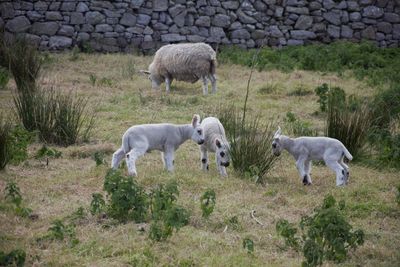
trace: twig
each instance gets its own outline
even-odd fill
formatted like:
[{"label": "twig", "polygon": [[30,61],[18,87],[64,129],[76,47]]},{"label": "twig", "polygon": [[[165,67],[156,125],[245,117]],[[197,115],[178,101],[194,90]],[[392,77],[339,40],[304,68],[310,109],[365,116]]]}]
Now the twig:
[{"label": "twig", "polygon": [[252,219],[253,219],[259,224],[263,226],[264,224],[259,221],[254,215],[256,211],[254,210],[252,210],[250,214]]},{"label": "twig", "polygon": [[227,230],[228,228],[228,225],[226,225],[223,231],[224,234]]}]

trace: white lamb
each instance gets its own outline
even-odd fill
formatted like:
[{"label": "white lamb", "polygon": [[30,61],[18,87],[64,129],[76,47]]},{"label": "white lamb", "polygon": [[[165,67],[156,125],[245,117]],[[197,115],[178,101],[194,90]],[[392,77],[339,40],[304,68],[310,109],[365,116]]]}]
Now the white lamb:
[{"label": "white lamb", "polygon": [[166,82],[166,91],[169,92],[171,83],[174,79],[182,81],[194,83],[200,79],[203,81],[203,94],[208,95],[208,78],[211,82],[212,86],[212,93],[216,93],[216,82],[215,71],[217,62],[216,59],[216,53],[208,44],[202,43],[187,43],[183,44],[172,44],[161,47],[156,53],[152,62],[149,67],[148,71],[141,71],[148,74],[151,81],[153,89],[158,89],[162,82]]},{"label": "white lamb", "polygon": [[216,164],[220,175],[225,176],[227,175],[226,168],[230,165],[229,148],[229,144],[226,138],[225,133],[224,127],[218,119],[214,117],[206,117],[201,123],[199,127],[203,129],[204,135],[204,143],[200,147],[202,167],[205,171],[209,169],[208,156],[207,152],[215,152]]},{"label": "white lamb", "polygon": [[345,156],[348,160],[352,160],[352,156],[343,144],[339,140],[327,137],[307,137],[291,138],[281,134],[280,126],[274,136],[272,144],[272,149],[275,156],[280,156],[282,149],[286,150],[295,158],[297,167],[304,185],[309,185],[312,183],[310,174],[311,168],[311,160],[324,160],[327,166],[331,168],[336,174],[336,185],[340,186],[348,184],[349,172],[349,168],[343,161]]},{"label": "white lamb", "polygon": [[132,126],[125,132],[122,138],[122,146],[113,155],[111,168],[117,169],[121,160],[126,156],[126,161],[129,175],[137,176],[135,161],[147,152],[154,150],[158,150],[162,152],[162,156],[165,168],[169,171],[173,171],[174,157],[174,153],[182,143],[189,139],[191,139],[199,144],[204,144],[204,137],[203,132],[200,126],[200,115],[194,115],[191,124],[178,125],[165,123],[159,124],[147,124]]}]

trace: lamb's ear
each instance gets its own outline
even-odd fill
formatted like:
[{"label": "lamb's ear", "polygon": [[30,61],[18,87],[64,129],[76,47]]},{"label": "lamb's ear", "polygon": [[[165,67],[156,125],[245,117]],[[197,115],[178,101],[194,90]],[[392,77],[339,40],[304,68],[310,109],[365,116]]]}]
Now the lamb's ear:
[{"label": "lamb's ear", "polygon": [[278,126],[278,130],[276,131],[274,135],[274,139],[279,138],[282,132],[280,126]]},{"label": "lamb's ear", "polygon": [[192,124],[193,128],[196,128],[200,123],[200,116],[197,114],[195,114],[192,119]]},{"label": "lamb's ear", "polygon": [[222,147],[221,142],[217,137],[215,140],[216,147],[217,146],[219,148],[221,148]]},{"label": "lamb's ear", "polygon": [[139,73],[144,74],[150,75],[150,71],[146,70],[140,70]]}]

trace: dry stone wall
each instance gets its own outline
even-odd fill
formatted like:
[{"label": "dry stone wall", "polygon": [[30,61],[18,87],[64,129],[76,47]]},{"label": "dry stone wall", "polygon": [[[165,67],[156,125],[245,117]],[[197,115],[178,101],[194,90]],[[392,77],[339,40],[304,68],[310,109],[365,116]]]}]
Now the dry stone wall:
[{"label": "dry stone wall", "polygon": [[173,0],[134,0],[88,1],[71,0],[11,1],[0,0],[0,28],[4,26],[7,36],[18,35],[25,35],[28,40],[43,50],[56,50],[69,49],[76,45],[86,45],[96,50],[109,52],[126,51],[137,48],[146,51],[153,50],[166,43],[187,42],[206,42],[212,44],[233,44],[246,48],[258,47],[263,43],[268,46],[279,47],[290,45],[300,45],[318,42],[327,43],[340,39],[344,39],[358,42],[363,39],[372,40],[380,47],[398,47],[400,40],[400,0],[367,0],[351,1],[317,0],[312,1],[298,0],[245,0],[237,1],[199,0],[195,1]]}]

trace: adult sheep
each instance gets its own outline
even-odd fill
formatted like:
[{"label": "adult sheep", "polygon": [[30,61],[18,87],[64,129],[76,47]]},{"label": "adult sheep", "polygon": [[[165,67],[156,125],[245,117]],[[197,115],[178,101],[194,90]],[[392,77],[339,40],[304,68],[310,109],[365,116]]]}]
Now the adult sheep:
[{"label": "adult sheep", "polygon": [[143,71],[144,73],[149,74],[149,79],[151,80],[153,89],[158,89],[163,81],[166,83],[166,91],[169,92],[171,83],[174,79],[176,80],[194,83],[200,79],[202,79],[203,85],[203,94],[208,95],[208,78],[211,82],[212,86],[212,93],[216,93],[216,82],[215,71],[217,62],[216,61],[216,53],[208,44],[202,43],[185,43],[183,44],[172,44],[163,46],[157,51],[152,62],[149,66],[148,71]]}]

